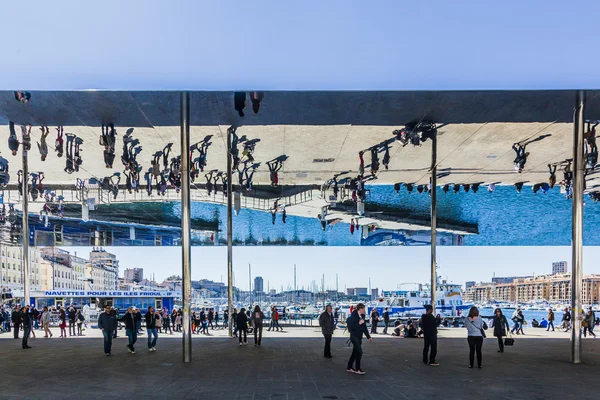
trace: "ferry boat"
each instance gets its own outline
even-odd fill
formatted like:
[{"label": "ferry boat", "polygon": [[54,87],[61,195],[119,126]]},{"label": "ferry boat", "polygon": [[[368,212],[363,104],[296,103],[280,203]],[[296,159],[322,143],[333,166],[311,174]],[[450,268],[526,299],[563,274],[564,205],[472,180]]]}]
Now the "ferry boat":
[{"label": "ferry boat", "polygon": [[[396,291],[383,291],[383,296],[376,301],[369,304],[369,313],[372,308],[377,308],[380,315],[387,306],[392,316],[400,316],[412,314],[419,315],[424,312],[424,306],[431,304],[431,291],[429,285],[419,285],[418,290]],[[449,283],[444,280],[438,283],[436,293],[436,313],[445,316],[456,316],[461,314],[464,310],[468,310],[473,304],[463,303],[461,285],[457,284]]]}]

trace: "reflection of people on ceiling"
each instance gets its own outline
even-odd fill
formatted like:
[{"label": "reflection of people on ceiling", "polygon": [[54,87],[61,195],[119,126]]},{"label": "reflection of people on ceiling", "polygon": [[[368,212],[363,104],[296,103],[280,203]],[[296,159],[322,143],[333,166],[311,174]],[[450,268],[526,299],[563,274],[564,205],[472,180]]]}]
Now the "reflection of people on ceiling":
[{"label": "reflection of people on ceiling", "polygon": [[360,151],[358,154],[359,156],[359,176],[364,176],[364,151]]},{"label": "reflection of people on ceiling", "polygon": [[513,162],[514,164],[515,170],[519,173],[521,173],[526,163],[529,153],[525,152],[526,145],[522,145],[521,143],[514,143],[512,147],[516,154],[516,156]]},{"label": "reflection of people on ceiling", "polygon": [[380,163],[379,160],[378,155],[378,151],[379,151],[377,146],[375,146],[370,149],[371,155],[371,176],[375,176],[379,170]]},{"label": "reflection of people on ceiling", "polygon": [[66,161],[65,159],[66,165],[64,171],[70,174],[71,174],[75,171],[74,166],[74,160],[73,156],[74,142],[75,136],[72,134],[66,134],[67,141],[66,146]]},{"label": "reflection of people on ceiling", "polygon": [[243,111],[246,105],[246,92],[235,92],[234,95],[234,107],[240,117],[244,117],[244,113]]},{"label": "reflection of people on ceiling", "polygon": [[8,144],[9,150],[11,150],[12,155],[15,156],[17,155],[19,144],[20,143],[16,134],[15,127],[15,125],[13,121],[9,121],[9,128],[10,132],[8,140]]},{"label": "reflection of people on ceiling", "polygon": [[63,127],[61,126],[56,127],[57,133],[57,137],[55,143],[55,152],[57,153],[57,157],[61,158],[63,154],[64,150],[64,145],[63,134],[64,136]]},{"label": "reflection of people on ceiling", "polygon": [[585,146],[586,162],[588,170],[593,170],[598,162],[598,148],[596,142],[596,127],[599,123],[597,120],[592,127],[591,121],[588,121],[588,127],[587,131],[584,135],[585,142]]},{"label": "reflection of people on ceiling", "polygon": [[40,129],[42,133],[41,134],[40,142],[37,142],[38,149],[40,153],[41,159],[41,161],[45,161],[46,158],[48,154],[47,136],[49,135],[49,129],[47,126],[41,125]]},{"label": "reflection of people on ceiling", "polygon": [[257,114],[259,111],[261,103],[264,97],[264,93],[259,91],[257,92],[250,92],[250,97],[252,104],[252,108],[254,113]]},{"label": "reflection of people on ceiling", "polygon": [[267,165],[269,169],[270,175],[271,186],[275,187],[278,186],[279,179],[278,178],[278,173],[281,169],[283,165],[283,163],[278,160],[267,161]]},{"label": "reflection of people on ceiling", "polygon": [[29,92],[25,91],[14,91],[14,96],[16,100],[24,104],[27,104],[31,97],[31,95]]}]

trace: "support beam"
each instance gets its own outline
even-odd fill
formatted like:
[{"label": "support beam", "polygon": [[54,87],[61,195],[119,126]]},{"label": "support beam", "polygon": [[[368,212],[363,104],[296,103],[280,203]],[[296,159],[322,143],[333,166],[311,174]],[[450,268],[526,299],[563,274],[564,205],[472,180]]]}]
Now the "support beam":
[{"label": "support beam", "polygon": [[433,315],[436,315],[436,309],[437,273],[436,250],[437,208],[437,160],[437,132],[436,130],[432,138],[431,179],[430,191],[431,203],[431,246],[430,244],[431,252],[431,285],[431,304],[433,308]]},{"label": "support beam", "polygon": [[28,163],[28,151],[25,146],[25,143],[30,143],[30,140],[23,140],[22,151],[22,201],[22,245],[23,267],[23,287],[24,305],[30,304],[30,274],[29,251],[29,240],[28,211],[28,192],[29,194],[28,185],[29,180]]},{"label": "support beam", "polygon": [[233,203],[232,194],[232,156],[231,152],[233,128],[229,128],[227,131],[227,261],[228,283],[228,329],[229,337],[233,337],[233,325],[236,317],[233,314],[233,277],[232,254],[232,201]]},{"label": "support beam", "polygon": [[191,233],[190,222],[191,218],[190,207],[190,158],[189,154],[190,142],[190,96],[189,92],[181,92],[180,107],[181,112],[180,117],[181,165],[181,222],[182,270],[183,332],[183,340],[182,344],[183,356],[183,362],[187,363],[191,362],[192,356],[191,308]]},{"label": "support beam", "polygon": [[583,207],[584,175],[584,157],[583,153],[584,119],[585,95],[584,91],[577,91],[574,113],[573,165],[572,230],[572,258],[571,291],[572,324],[571,337],[571,362],[578,365],[581,361],[582,348],[581,350],[582,300],[581,295],[582,285],[583,243]]}]

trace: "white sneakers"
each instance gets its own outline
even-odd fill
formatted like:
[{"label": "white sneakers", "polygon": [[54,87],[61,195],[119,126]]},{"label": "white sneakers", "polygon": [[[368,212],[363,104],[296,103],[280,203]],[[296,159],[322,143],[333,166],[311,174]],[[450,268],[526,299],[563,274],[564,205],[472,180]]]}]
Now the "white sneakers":
[{"label": "white sneakers", "polygon": [[152,347],[147,350],[150,352],[155,352],[156,350],[156,348],[154,347]]}]

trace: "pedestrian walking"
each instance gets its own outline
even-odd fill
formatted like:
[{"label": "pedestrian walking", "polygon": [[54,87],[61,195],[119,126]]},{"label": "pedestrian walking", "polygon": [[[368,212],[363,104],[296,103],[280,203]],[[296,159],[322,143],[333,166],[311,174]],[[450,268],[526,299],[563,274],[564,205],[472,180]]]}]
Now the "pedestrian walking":
[{"label": "pedestrian walking", "polygon": [[108,304],[98,318],[98,328],[101,329],[103,335],[104,351],[105,356],[110,356],[111,354],[112,341],[114,332],[116,330],[118,322],[116,316],[116,315]]},{"label": "pedestrian walking", "polygon": [[61,307],[59,311],[59,326],[61,334],[60,338],[65,338],[67,337],[66,328],[67,325],[66,320],[67,318],[66,313],[63,307]]},{"label": "pedestrian walking", "polygon": [[44,330],[45,334],[44,338],[52,337],[53,336],[49,328],[51,314],[50,313],[47,306],[44,306],[40,320],[41,323]]},{"label": "pedestrian walking", "polygon": [[29,305],[27,305],[21,309],[21,323],[23,328],[22,349],[29,349],[32,347],[28,345],[28,339],[31,333],[32,329],[32,317]]},{"label": "pedestrian walking", "polygon": [[365,319],[365,305],[359,302],[351,315],[347,320],[347,327],[350,334],[350,341],[353,346],[353,350],[347,365],[347,372],[362,375],[366,374],[361,368],[361,361],[363,352],[362,349],[362,341],[363,333],[372,344],[372,339],[366,326]]},{"label": "pedestrian walking", "polygon": [[115,319],[116,322],[114,327],[113,338],[118,338],[118,332],[119,324],[118,322],[120,318],[119,317],[119,310],[114,308],[111,311],[111,313]]},{"label": "pedestrian walking", "polygon": [[322,333],[325,339],[324,356],[326,358],[332,358],[331,349],[331,343],[332,337],[334,330],[334,320],[332,310],[332,305],[328,304],[325,310],[319,317],[319,326],[321,327]]},{"label": "pedestrian walking", "polygon": [[387,307],[386,306],[383,313],[384,327],[383,334],[386,335],[387,335],[388,326],[390,321],[389,312],[389,308]]},{"label": "pedestrian walking", "polygon": [[247,343],[248,318],[247,317],[245,308],[241,308],[240,312],[236,315],[236,325],[238,332],[239,341],[239,345],[242,346],[242,335],[243,337],[243,344],[246,345]]},{"label": "pedestrian walking", "polygon": [[262,336],[263,324],[263,320],[265,317],[261,310],[259,305],[256,305],[252,314],[251,321],[251,325],[253,326],[254,332],[253,330],[254,336],[254,346],[261,346]]},{"label": "pedestrian walking", "polygon": [[569,331],[571,327],[571,314],[568,308],[565,308],[563,314],[561,324],[562,328],[566,331]]},{"label": "pedestrian walking", "polygon": [[585,315],[582,322],[583,332],[583,336],[587,338],[586,331],[589,332],[590,336],[594,337],[595,339],[596,335],[593,331],[595,323],[595,319],[593,313],[594,312],[590,309]]},{"label": "pedestrian walking", "polygon": [[270,309],[270,320],[269,327],[267,330],[267,331],[271,331],[271,329],[275,330],[275,321],[274,312],[275,308],[273,305]]},{"label": "pedestrian walking", "polygon": [[477,358],[477,364],[478,368],[482,368],[482,348],[485,332],[484,332],[487,326],[479,314],[479,310],[475,306],[471,307],[468,315],[464,320],[464,325],[467,330],[468,334],[467,338],[469,346],[469,368],[473,368],[474,364],[474,357],[476,352]]},{"label": "pedestrian walking", "polygon": [[165,334],[166,334],[168,330],[170,335],[174,334],[171,328],[171,319],[167,309],[163,308],[162,319],[163,329]]},{"label": "pedestrian walking", "polygon": [[507,336],[507,334],[510,329],[509,324],[506,318],[503,314],[501,308],[496,308],[494,313],[494,317],[492,321],[492,325],[491,325],[494,329],[493,333],[495,337],[497,337],[499,349],[498,352],[504,353],[504,344],[503,337]]},{"label": "pedestrian walking", "polygon": [[146,314],[145,315],[146,329],[148,337],[148,349],[150,353],[156,351],[155,347],[157,342],[158,337],[157,330],[157,321],[160,317],[153,307],[149,306]]},{"label": "pedestrian walking", "polygon": [[555,316],[553,311],[551,307],[550,309],[549,307],[548,312],[547,322],[548,321],[547,331],[549,331],[552,326],[552,331],[556,330],[555,329],[554,324]]},{"label": "pedestrian walking", "polygon": [[373,308],[371,312],[370,318],[371,322],[371,334],[377,334],[377,327],[379,320],[379,314],[376,308]]},{"label": "pedestrian walking", "polygon": [[135,312],[131,305],[121,320],[125,323],[126,334],[128,338],[128,345],[126,346],[128,350],[131,354],[135,354],[135,350],[134,346],[137,339],[137,322],[141,320],[141,314]]},{"label": "pedestrian walking", "polygon": [[433,309],[432,305],[425,305],[425,314],[422,314],[421,319],[421,324],[424,338],[423,361],[424,364],[432,366],[439,366],[436,360],[437,352],[437,323],[436,319],[433,315]]},{"label": "pedestrian walking", "polygon": [[82,313],[81,314],[81,310],[78,310],[77,309],[75,318],[77,327],[77,336],[83,336],[82,330],[82,326],[85,320],[85,319]]}]

